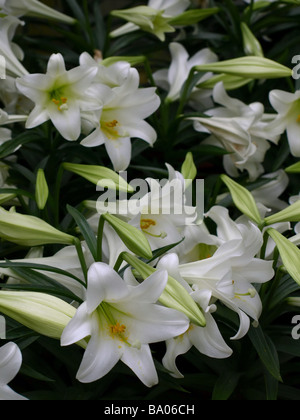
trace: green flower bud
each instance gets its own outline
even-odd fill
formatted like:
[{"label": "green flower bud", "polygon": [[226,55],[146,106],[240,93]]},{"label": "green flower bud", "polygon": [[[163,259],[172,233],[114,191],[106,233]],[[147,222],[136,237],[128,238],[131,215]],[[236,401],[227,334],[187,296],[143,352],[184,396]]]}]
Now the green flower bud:
[{"label": "green flower bud", "polygon": [[[175,279],[169,276],[167,285],[164,291],[159,300],[164,306],[174,309],[183,313],[189,318],[192,323],[201,327],[206,327],[206,321],[204,316],[200,308],[197,304],[189,294],[187,290]],[[141,261],[135,257],[129,254],[125,253],[122,255],[124,260],[137,270],[144,280],[153,274],[157,270]]]},{"label": "green flower bud", "polygon": [[151,248],[149,243],[144,234],[139,230],[135,227],[110,214],[101,215],[112,227],[130,251],[139,256],[150,260],[153,256]]},{"label": "green flower bud", "polygon": [[48,186],[43,169],[39,169],[37,175],[35,196],[37,205],[40,210],[42,210],[45,208],[49,195],[49,190]]},{"label": "green flower bud", "polygon": [[232,196],[234,203],[239,210],[257,224],[260,225],[263,223],[257,205],[253,196],[248,190],[225,175],[222,175],[221,178],[228,188]]},{"label": "green flower bud", "polygon": [[285,267],[287,271],[294,280],[300,285],[300,251],[298,247],[280,233],[274,229],[268,229],[267,232],[275,242],[279,251],[282,260]]},{"label": "green flower bud", "polygon": [[127,183],[124,179],[115,172],[107,168],[99,166],[67,163],[63,163],[63,168],[68,171],[72,172],[84,178],[90,182],[100,187],[102,186],[107,188],[108,187],[114,190],[118,190],[128,192],[135,192]]},{"label": "green flower bud", "polygon": [[195,67],[195,71],[201,71],[213,72],[218,74],[223,73],[241,77],[256,79],[267,79],[292,77],[293,73],[293,70],[274,61],[262,57],[252,56],[248,56],[220,62],[200,65]]},{"label": "green flower bud", "polygon": [[56,229],[41,219],[33,216],[19,214],[11,211],[7,211],[0,207],[0,238],[17,244],[23,246],[33,247],[48,244],[63,244],[70,245],[74,243],[75,238],[72,236],[62,232]]},{"label": "green flower bud", "polygon": [[27,292],[16,292],[0,291],[0,312],[39,334],[56,339],[60,339],[63,331],[71,320],[75,315],[76,309],[64,301],[56,297],[41,293]]}]

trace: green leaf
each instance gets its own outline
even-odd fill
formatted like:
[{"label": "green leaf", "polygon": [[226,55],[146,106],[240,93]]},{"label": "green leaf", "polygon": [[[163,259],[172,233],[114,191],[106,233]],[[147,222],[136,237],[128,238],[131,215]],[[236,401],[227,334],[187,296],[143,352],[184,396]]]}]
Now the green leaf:
[{"label": "green leaf", "polygon": [[221,374],[221,375],[216,382],[214,388],[212,398],[212,400],[216,401],[217,400],[221,401],[225,401],[229,399],[234,392],[238,385],[241,374],[233,371],[226,371]]},{"label": "green leaf", "polygon": [[269,373],[278,381],[282,382],[280,370],[280,366],[277,351],[273,343],[269,337],[265,335],[261,327],[254,328],[252,325],[248,334],[251,341],[259,356],[261,361]]},{"label": "green leaf", "polygon": [[95,261],[97,261],[97,239],[93,231],[85,218],[78,210],[73,207],[69,205],[67,205],[67,209],[69,213],[74,219],[80,230],[88,246]]},{"label": "green leaf", "polygon": [[184,26],[197,24],[199,22],[213,15],[218,13],[220,10],[219,8],[206,8],[204,9],[197,9],[189,10],[175,17],[170,19],[169,23],[172,25],[177,26]]}]

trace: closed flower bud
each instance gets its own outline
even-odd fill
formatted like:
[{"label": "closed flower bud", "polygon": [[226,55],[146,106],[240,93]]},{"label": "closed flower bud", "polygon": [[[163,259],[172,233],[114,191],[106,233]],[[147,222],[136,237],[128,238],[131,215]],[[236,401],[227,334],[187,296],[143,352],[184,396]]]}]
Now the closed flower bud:
[{"label": "closed flower bud", "polygon": [[56,229],[41,219],[33,216],[19,214],[15,212],[7,211],[0,207],[0,238],[17,244],[23,246],[33,247],[48,244],[63,244],[70,245],[74,243],[75,238],[72,236],[62,232]]}]

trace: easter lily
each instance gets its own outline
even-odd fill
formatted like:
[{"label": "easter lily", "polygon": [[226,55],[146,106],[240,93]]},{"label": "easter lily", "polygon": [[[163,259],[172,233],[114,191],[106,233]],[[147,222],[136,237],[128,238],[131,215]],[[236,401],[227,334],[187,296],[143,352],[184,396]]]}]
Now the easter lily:
[{"label": "easter lily", "polygon": [[168,280],[167,272],[157,272],[138,286],[134,287],[127,285],[124,281],[112,268],[102,263],[96,263],[89,269],[88,284],[85,302],[78,309],[76,314],[62,334],[61,342],[64,347],[75,343],[86,337],[91,337],[77,375],[78,380],[84,383],[94,382],[107,374],[120,360],[133,370],[138,377],[146,386],[151,387],[158,383],[158,378],[150,350],[149,344],[162,341],[184,333],[188,328],[188,319],[181,313],[156,304],[166,285]]},{"label": "easter lily", "polygon": [[141,29],[146,32],[150,32],[156,36],[163,42],[165,39],[165,34],[175,32],[174,27],[169,23],[171,19],[183,13],[190,5],[190,0],[150,0],[147,6],[140,6],[125,10],[117,10],[112,12],[112,15],[128,21],[127,24],[116,30],[111,33],[111,37],[117,37]]},{"label": "easter lily", "polygon": [[6,72],[15,77],[20,77],[28,74],[28,72],[21,63],[20,60],[22,60],[24,55],[22,51],[19,46],[12,42],[12,40],[18,27],[24,24],[20,20],[13,16],[3,15],[0,14],[0,53],[1,57],[5,60],[5,66]]},{"label": "easter lily", "polygon": [[[127,76],[123,79],[124,83],[111,89],[107,86],[99,84],[93,84],[91,91],[91,95],[98,99],[100,111],[95,116],[97,123],[94,131],[80,143],[87,147],[94,147],[105,144],[106,149],[116,171],[122,171],[127,169],[130,163],[132,150],[131,145],[131,138],[139,138],[147,142],[152,146],[157,139],[157,135],[154,129],[145,120],[159,108],[160,104],[160,100],[156,92],[155,88],[139,88],[140,81],[139,72],[135,69],[130,70],[125,68]],[[99,72],[98,67],[92,67],[93,71]]]},{"label": "easter lily", "polygon": [[78,67],[67,71],[65,66],[64,57],[60,54],[53,54],[49,60],[46,74],[35,74],[27,75],[17,80],[17,86],[20,92],[30,99],[35,103],[35,107],[30,114],[26,123],[26,129],[33,128],[42,124],[50,119],[56,128],[65,139],[70,141],[74,141],[78,139],[81,133],[81,111],[95,110],[101,108],[87,93],[87,90],[90,86],[97,72],[97,69]]},{"label": "easter lily", "polygon": [[262,311],[262,304],[259,296],[252,284],[255,283],[264,283],[272,279],[274,275],[272,266],[272,262],[262,260],[255,257],[262,247],[263,240],[261,232],[255,225],[250,222],[242,223],[235,223],[229,216],[228,210],[218,206],[211,209],[207,216],[216,222],[218,228],[216,240],[217,251],[209,258],[192,263],[180,265],[179,270],[180,274],[195,290],[199,291],[210,290],[213,297],[221,301],[232,310],[236,312],[240,318],[240,327],[238,333],[231,339],[239,339],[246,335],[250,326],[250,317],[256,321],[258,321]]},{"label": "easter lily", "polygon": [[[211,62],[216,62],[218,59],[216,55],[209,49],[204,49],[200,51],[192,57],[189,57],[189,55],[185,48],[179,43],[174,42],[170,44],[170,50],[172,58],[172,62],[169,69],[163,69],[158,71],[154,74],[154,78],[158,86],[168,91],[167,101],[173,102],[180,98],[181,91],[193,67],[197,65],[203,64]],[[211,94],[210,90],[194,88],[190,100],[195,107],[199,107],[202,104],[212,106],[210,98]],[[210,78],[212,74],[208,73],[200,79],[199,84]]]},{"label": "easter lily", "polygon": [[192,118],[195,122],[194,127],[197,131],[209,133],[213,135],[205,143],[224,147],[223,148],[230,153],[224,157],[224,165],[227,173],[233,177],[238,177],[239,171],[247,171],[252,181],[256,180],[264,171],[263,164],[266,153],[270,147],[268,140],[273,143],[277,144],[280,138],[280,130],[270,124],[275,120],[276,115],[269,115],[264,113],[264,106],[260,103],[255,103],[248,105],[237,99],[229,97],[224,88],[223,83],[218,83],[215,87],[213,93],[214,101],[223,106],[207,111],[207,115],[212,118]]},{"label": "easter lily", "polygon": [[64,23],[72,24],[76,22],[76,20],[56,10],[51,8],[37,0],[0,0],[0,9],[2,8],[4,12],[15,16],[19,16],[26,15],[34,17],[43,18],[60,21]]},{"label": "easter lily", "polygon": [[291,93],[279,90],[272,90],[269,97],[271,103],[273,107],[277,112],[278,116],[274,124],[274,129],[279,129],[282,134],[286,130],[290,148],[292,155],[296,157],[300,157],[300,142],[299,138],[300,118],[300,90],[296,91],[295,93]]},{"label": "easter lily", "polygon": [[171,372],[174,377],[183,378],[176,365],[176,360],[177,356],[184,354],[190,350],[194,345],[198,349],[200,353],[204,354],[211,358],[220,359],[231,357],[232,351],[226,344],[212,315],[216,308],[215,304],[211,304],[212,295],[211,291],[194,291],[180,275],[179,270],[179,260],[177,254],[169,254],[161,259],[158,265],[158,269],[164,269],[183,286],[188,291],[190,295],[200,306],[203,310],[206,322],[206,327],[200,327],[192,323],[186,333],[174,338],[167,340],[167,352],[163,360],[164,366]]},{"label": "easter lily", "polygon": [[12,381],[18,373],[21,367],[22,363],[22,355],[20,350],[18,346],[13,342],[9,342],[0,348],[0,401],[27,400],[27,399],[13,391],[7,384]]}]

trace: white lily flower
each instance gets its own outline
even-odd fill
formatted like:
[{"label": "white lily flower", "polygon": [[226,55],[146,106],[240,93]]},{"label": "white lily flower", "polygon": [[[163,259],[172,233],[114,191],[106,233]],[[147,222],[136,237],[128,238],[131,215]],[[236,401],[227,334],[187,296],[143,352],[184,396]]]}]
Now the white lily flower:
[{"label": "white lily flower", "polygon": [[300,143],[298,134],[300,125],[300,89],[294,93],[295,94],[279,90],[274,90],[270,92],[269,97],[271,104],[278,114],[277,118],[273,124],[274,130],[278,129],[282,135],[286,130],[287,134],[290,148],[292,155],[296,157],[300,157]]},{"label": "white lily flower", "polygon": [[[43,265],[63,270],[78,278],[83,284],[80,283],[71,277],[49,271],[35,270],[44,274],[61,284],[67,288],[80,298],[84,300],[85,294],[85,287],[83,286],[85,279],[75,246],[67,246],[62,249],[52,256],[48,257],[43,257],[43,255],[33,256],[31,252],[25,259],[21,259],[11,260],[12,263],[23,263]],[[22,277],[12,270],[8,268],[0,268],[1,275],[5,275],[10,277],[10,283],[23,282]],[[82,246],[85,261],[88,268],[92,265],[94,261],[85,242]]]},{"label": "white lily flower", "polygon": [[8,141],[12,139],[12,133],[10,129],[0,127],[0,145],[1,145]]},{"label": "white lily flower", "polygon": [[172,372],[172,376],[179,378],[183,377],[176,366],[176,358],[181,355],[187,352],[195,345],[199,352],[206,355],[211,358],[220,359],[228,358],[232,355],[232,351],[225,342],[213,317],[212,314],[216,309],[215,305],[211,304],[212,295],[211,291],[195,292],[180,275],[179,270],[179,257],[175,254],[169,254],[161,259],[157,267],[159,269],[168,271],[168,274],[180,282],[200,306],[204,312],[206,323],[204,328],[191,324],[187,332],[177,337],[171,339],[167,341],[167,351],[163,360],[163,364],[165,368]]},{"label": "white lily flower", "polygon": [[150,350],[149,344],[162,341],[181,334],[188,330],[189,321],[183,314],[156,304],[157,301],[165,289],[168,279],[167,272],[157,272],[138,286],[134,287],[127,285],[121,277],[110,267],[102,263],[95,263],[90,269],[88,275],[88,284],[86,300],[78,309],[76,314],[62,334],[61,342],[63,346],[74,344],[83,338],[91,337],[77,375],[78,380],[84,383],[88,383],[98,380],[107,374],[120,360],[133,370],[138,377],[146,386],[150,387],[158,383],[158,378]]},{"label": "white lily flower", "polygon": [[[169,178],[167,183],[163,186],[156,180],[150,178],[145,181],[147,188],[144,195],[137,199],[133,198],[129,200],[121,200],[108,206],[100,200],[96,203],[91,202],[86,204],[90,207],[97,210],[98,214],[90,217],[88,221],[95,232],[97,232],[100,215],[107,212],[115,215],[126,221],[143,232],[148,240],[153,251],[166,246],[178,243],[192,234],[189,229],[196,226],[197,214],[197,209],[191,206],[186,202],[185,191],[185,181],[182,175],[174,169],[168,164]],[[127,251],[121,241],[116,236],[111,229],[105,227],[104,233],[105,241],[105,253],[109,260],[112,266],[122,251]],[[186,250],[184,246],[177,249],[185,255]],[[188,248],[188,252],[193,248],[193,244]],[[194,245],[195,238],[192,242]]]},{"label": "white lily flower", "polygon": [[34,74],[25,76],[17,80],[17,89],[36,104],[29,116],[26,125],[27,129],[36,127],[51,119],[56,128],[65,139],[70,141],[74,141],[78,139],[81,133],[81,114],[82,110],[88,111],[102,108],[87,92],[97,72],[97,69],[78,67],[67,71],[65,66],[64,57],[60,54],[53,54],[49,60],[46,74]]},{"label": "white lily flower", "polygon": [[110,36],[114,38],[140,29],[153,34],[158,37],[161,41],[165,41],[165,34],[175,32],[175,28],[168,23],[173,18],[183,13],[190,5],[190,0],[149,0],[148,6],[140,6],[125,10],[117,10],[112,12],[112,15],[119,17],[128,21],[128,23],[113,31]]},{"label": "white lily flower", "polygon": [[57,20],[66,23],[72,24],[76,22],[76,20],[54,9],[53,9],[37,0],[0,0],[0,9],[3,9],[3,12],[16,16],[21,16],[26,15],[34,17],[51,19],[52,20]]},{"label": "white lily flower", "polygon": [[22,363],[22,355],[20,350],[18,346],[13,342],[9,342],[0,348],[0,400],[4,401],[23,400],[27,400],[26,398],[18,394],[11,389],[7,384],[12,381],[18,373],[21,367]]},{"label": "white lily flower", "polygon": [[12,42],[12,40],[19,25],[23,25],[24,23],[15,17],[1,14],[0,17],[0,54],[5,60],[5,65],[6,71],[10,74],[15,77],[20,77],[29,73],[20,62],[24,57],[23,53],[19,46]]},{"label": "white lily flower", "polygon": [[[218,61],[218,57],[208,48],[202,50],[190,58],[187,51],[181,44],[175,42],[170,44],[170,50],[172,58],[172,62],[169,69],[163,69],[154,73],[154,78],[158,86],[168,91],[167,101],[173,102],[180,98],[181,91],[193,67],[200,65]],[[206,109],[212,106],[211,95],[211,90],[194,88],[190,98],[190,103],[194,108],[199,109],[204,106]],[[203,82],[211,78],[212,73],[208,73],[199,80],[199,83]]]},{"label": "white lily flower", "polygon": [[33,107],[33,103],[26,97],[22,95],[16,86],[16,79],[13,77],[7,74],[5,79],[1,80],[0,83],[1,88],[0,91],[0,99],[4,106],[3,110],[10,115],[26,115],[28,116]]},{"label": "white lily flower", "polygon": [[101,112],[96,115],[97,126],[93,132],[80,143],[87,147],[94,147],[105,144],[107,152],[113,164],[115,172],[122,171],[127,169],[130,163],[132,150],[131,145],[131,138],[139,138],[147,142],[152,146],[157,139],[157,135],[154,129],[145,120],[159,108],[160,104],[160,99],[156,92],[156,88],[139,88],[140,81],[139,72],[135,69],[131,69],[121,85],[111,89],[107,86],[96,84],[92,85],[91,94],[95,95],[100,100],[103,107]]},{"label": "white lily flower", "polygon": [[266,261],[256,258],[256,256],[262,247],[263,239],[261,232],[254,224],[250,222],[237,224],[231,220],[227,209],[216,206],[210,210],[207,216],[216,222],[218,227],[218,233],[216,239],[216,244],[218,248],[214,255],[204,260],[178,266],[180,274],[195,290],[201,291],[204,290],[211,290],[213,297],[221,301],[232,310],[238,313],[240,320],[240,327],[238,332],[233,339],[238,339],[247,334],[250,326],[250,316],[254,321],[258,321],[262,311],[262,304],[259,296],[252,284],[255,283],[262,284],[272,279],[274,275],[272,265],[272,261]]},{"label": "white lily flower", "polygon": [[223,83],[218,83],[215,87],[213,93],[214,101],[222,105],[222,107],[218,107],[206,112],[212,118],[192,118],[195,122],[194,126],[197,131],[210,133],[214,136],[205,141],[205,143],[221,146],[230,153],[224,157],[224,166],[228,174],[233,177],[237,177],[239,174],[238,170],[242,171],[246,170],[249,174],[251,182],[255,180],[264,172],[263,163],[266,153],[270,146],[267,140],[273,143],[277,144],[280,138],[280,134],[279,130],[272,127],[271,122],[275,120],[276,115],[270,115],[264,114],[264,106],[260,103],[255,103],[247,105],[239,100],[229,97],[224,88]]}]

